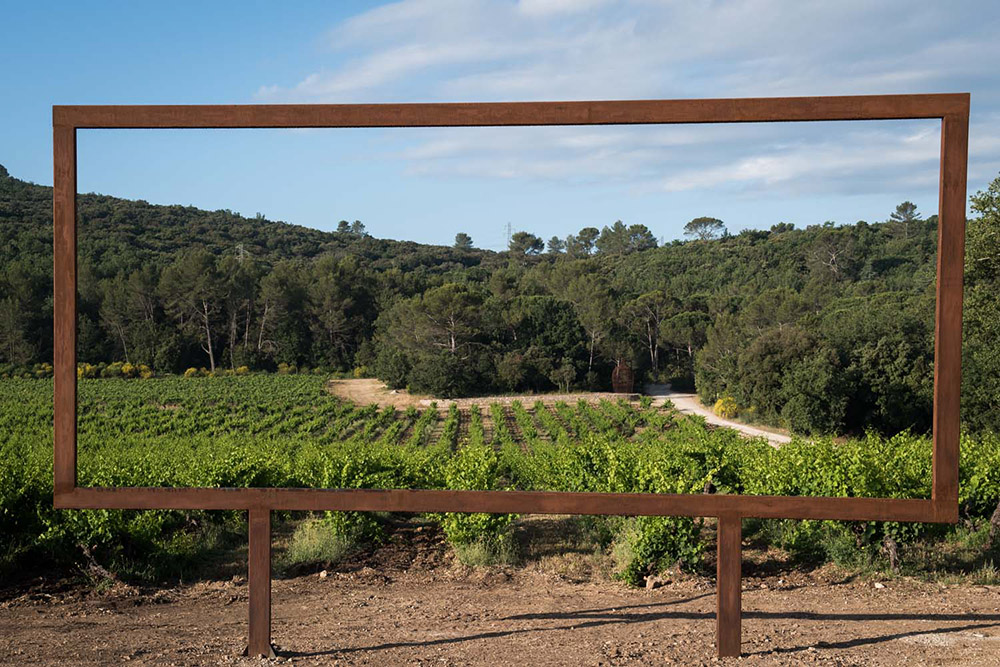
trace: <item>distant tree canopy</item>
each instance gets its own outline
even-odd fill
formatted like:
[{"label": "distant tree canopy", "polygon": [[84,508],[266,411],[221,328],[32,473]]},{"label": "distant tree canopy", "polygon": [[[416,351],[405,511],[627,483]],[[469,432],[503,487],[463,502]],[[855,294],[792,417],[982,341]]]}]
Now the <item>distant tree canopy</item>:
[{"label": "distant tree canopy", "polygon": [[542,239],[530,233],[523,231],[519,231],[514,233],[511,237],[508,248],[511,254],[520,256],[540,254],[544,249],[545,245]]},{"label": "distant tree canopy", "polygon": [[622,255],[633,252],[651,249],[657,246],[655,238],[652,234],[644,225],[639,224],[627,226],[619,220],[609,227],[604,227],[596,241],[596,247],[599,252],[610,255]]},{"label": "distant tree canopy", "polygon": [[700,240],[707,240],[716,238],[725,232],[725,226],[722,220],[711,217],[700,217],[690,220],[684,227],[684,235],[694,237]]},{"label": "distant tree canopy", "polygon": [[[349,223],[345,219],[338,222],[337,233],[359,237],[367,236],[365,225],[360,221],[356,219],[353,223]],[[263,218],[258,214],[258,220]]]},{"label": "distant tree canopy", "polygon": [[569,235],[566,239],[566,251],[571,257],[578,258],[582,258],[590,256],[594,249],[596,241],[600,234],[600,230],[593,227],[585,227],[579,231],[576,235]]},{"label": "distant tree canopy", "polygon": [[[159,372],[183,372],[187,367],[275,369],[279,364],[333,370],[366,369],[391,385],[442,396],[581,388],[607,389],[615,363],[628,362],[641,382],[665,382],[697,391],[707,404],[723,398],[754,419],[804,432],[927,431],[931,426],[937,217],[922,217],[905,201],[881,223],[825,224],[796,229],[789,222],[709,240],[724,229],[721,221],[705,217],[694,234],[707,242],[658,244],[646,226],[618,221],[547,242],[525,230],[514,235],[508,253],[475,250],[468,234],[457,234],[454,248],[373,239],[358,221],[324,232],[259,218],[94,195],[79,195],[78,350],[80,362],[125,361],[150,365]],[[20,372],[52,357],[51,190],[1,174],[0,179],[0,375]],[[971,200],[976,217],[968,222],[963,393],[963,423],[974,429],[1000,429],[1000,198],[1000,177]]]},{"label": "distant tree canopy", "polygon": [[916,205],[909,201],[904,201],[897,206],[894,212],[890,213],[890,227],[896,235],[900,236],[905,240],[909,238],[910,230],[912,225],[920,221],[920,217],[917,211]]}]

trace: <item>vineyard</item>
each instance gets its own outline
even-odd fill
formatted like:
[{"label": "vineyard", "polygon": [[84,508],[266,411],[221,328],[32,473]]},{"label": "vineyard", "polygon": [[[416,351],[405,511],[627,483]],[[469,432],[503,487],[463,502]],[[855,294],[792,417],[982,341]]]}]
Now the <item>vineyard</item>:
[{"label": "vineyard", "polygon": [[[82,379],[79,383],[79,484],[103,486],[402,488],[612,492],[924,497],[930,496],[930,439],[904,433],[887,439],[876,435],[846,442],[797,440],[779,449],[724,429],[709,429],[702,420],[642,401],[544,405],[530,400],[450,410],[359,406],[329,395],[322,376],[253,374],[245,376],[135,379]],[[207,529],[243,521],[239,513],[189,511],[54,511],[52,507],[52,383],[44,379],[6,379],[0,385],[0,566],[7,571],[29,562],[73,563],[86,556],[130,576],[153,578],[166,575],[197,554]],[[860,524],[788,521],[749,522],[748,533],[806,557],[826,559],[850,552],[877,559],[888,540],[899,547],[947,536],[948,531],[971,529],[985,536],[1000,495],[1000,437],[963,438],[960,499],[964,528],[884,523]],[[623,558],[618,563],[620,577],[632,583],[677,561],[696,569],[708,540],[702,519],[656,518],[595,518]],[[423,518],[437,521],[452,545],[503,548],[517,516],[443,514]],[[322,523],[331,533],[360,543],[380,540],[388,517],[358,513],[327,513]]]}]

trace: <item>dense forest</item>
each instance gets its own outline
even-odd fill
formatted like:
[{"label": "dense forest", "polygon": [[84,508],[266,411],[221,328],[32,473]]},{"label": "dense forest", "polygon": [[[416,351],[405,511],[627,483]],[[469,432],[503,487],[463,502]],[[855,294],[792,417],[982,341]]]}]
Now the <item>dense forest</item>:
[{"label": "dense forest", "polygon": [[[931,425],[937,216],[924,217],[907,201],[881,221],[815,225],[800,230],[788,223],[730,234],[716,218],[696,218],[685,229],[688,240],[659,245],[646,227],[618,222],[543,241],[527,231],[514,234],[505,253],[477,250],[469,234],[459,234],[452,248],[372,238],[360,222],[341,221],[334,233],[264,219],[90,194],[79,196],[79,361],[94,364],[116,361],[147,365],[159,373],[178,373],[192,367],[217,372],[241,368],[292,371],[316,369],[371,373],[392,385],[442,395],[606,387],[616,364],[628,364],[640,380],[696,389],[705,401],[750,418],[803,432],[928,431]],[[51,360],[51,188],[20,181],[0,167],[0,371],[14,375]],[[1000,429],[1000,177],[972,199],[975,216],[968,224],[963,417],[968,429]]]}]

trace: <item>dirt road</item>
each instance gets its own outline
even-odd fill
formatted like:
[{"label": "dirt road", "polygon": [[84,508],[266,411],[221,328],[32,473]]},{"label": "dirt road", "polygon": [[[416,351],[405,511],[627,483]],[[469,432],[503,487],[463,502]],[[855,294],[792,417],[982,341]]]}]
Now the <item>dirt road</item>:
[{"label": "dirt road", "polygon": [[709,424],[731,428],[751,437],[764,437],[775,446],[791,442],[790,436],[777,432],[722,418],[716,415],[708,408],[702,404],[696,394],[672,391],[667,385],[647,385],[646,393],[657,398],[655,403],[662,404],[667,400],[671,401],[678,410],[685,414],[694,414],[704,417]]},{"label": "dirt road", "polygon": [[412,394],[404,390],[391,390],[381,381],[376,379],[362,378],[360,379],[333,379],[328,384],[328,390],[334,395],[361,405],[376,403],[383,407],[392,406],[403,409],[412,406],[419,408],[426,408],[436,403],[438,410],[446,411],[450,405],[455,404],[462,410],[474,405],[487,406],[494,403],[509,404],[518,400],[529,407],[539,400],[548,406],[561,401],[573,405],[582,399],[595,404],[604,399],[615,401],[623,398],[627,400],[637,400],[637,394],[617,394],[606,392],[585,392],[562,394],[533,394],[490,396],[451,399]]}]

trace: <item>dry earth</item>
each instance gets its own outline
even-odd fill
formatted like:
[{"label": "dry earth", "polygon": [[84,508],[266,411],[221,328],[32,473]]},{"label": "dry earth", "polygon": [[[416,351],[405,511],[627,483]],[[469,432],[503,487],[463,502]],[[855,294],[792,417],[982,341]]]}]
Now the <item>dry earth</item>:
[{"label": "dry earth", "polygon": [[633,400],[637,398],[637,394],[622,394],[595,392],[560,394],[527,394],[511,396],[490,396],[454,399],[442,399],[424,395],[415,395],[403,390],[391,390],[379,379],[333,379],[328,384],[328,390],[334,395],[361,405],[376,403],[382,407],[393,406],[400,408],[412,407],[425,408],[435,402],[439,410],[447,410],[451,404],[455,404],[460,408],[467,408],[473,405],[487,406],[494,403],[509,404],[517,399],[528,406],[540,400],[548,405],[560,402],[575,404],[581,399],[595,403],[603,399],[616,400],[623,398]]},{"label": "dry earth", "polygon": [[[694,575],[675,576],[655,590],[633,590],[604,577],[593,567],[594,556],[569,553],[540,557],[519,568],[470,569],[455,563],[436,531],[411,527],[397,532],[386,546],[320,576],[316,572],[274,581],[273,635],[281,664],[336,665],[581,665],[714,664],[714,582]],[[796,665],[1000,665],[1000,586],[946,586],[896,578],[883,584],[847,578],[829,567],[809,573],[783,567],[759,553],[744,580],[744,657],[720,661],[725,664]],[[165,590],[136,591],[123,586],[101,595],[80,586],[38,583],[0,592],[0,661],[9,664],[93,665],[128,662],[142,664],[258,664],[260,660],[239,657],[246,631],[247,589],[242,576],[231,581],[198,583]]]}]

